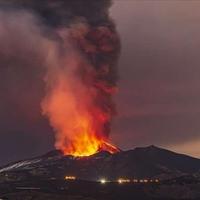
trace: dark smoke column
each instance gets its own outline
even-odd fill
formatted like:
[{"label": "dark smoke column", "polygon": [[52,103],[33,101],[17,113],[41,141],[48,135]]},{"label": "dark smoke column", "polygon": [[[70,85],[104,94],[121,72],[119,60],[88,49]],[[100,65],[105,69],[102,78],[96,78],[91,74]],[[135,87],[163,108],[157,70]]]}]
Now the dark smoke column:
[{"label": "dark smoke column", "polygon": [[33,13],[39,18],[41,28],[45,37],[52,40],[56,43],[50,47],[52,52],[49,56],[49,61],[47,65],[47,73],[45,78],[46,88],[46,95],[41,104],[43,113],[49,118],[50,122],[56,133],[56,148],[61,149],[66,154],[71,154],[77,156],[83,156],[90,155],[101,149],[107,150],[114,153],[117,149],[108,143],[111,122],[113,117],[116,113],[115,105],[112,99],[113,94],[117,92],[117,81],[118,77],[117,70],[117,62],[120,49],[120,44],[118,35],[116,32],[115,25],[109,17],[110,0],[44,0],[40,1],[34,0],[13,0],[6,3]]}]

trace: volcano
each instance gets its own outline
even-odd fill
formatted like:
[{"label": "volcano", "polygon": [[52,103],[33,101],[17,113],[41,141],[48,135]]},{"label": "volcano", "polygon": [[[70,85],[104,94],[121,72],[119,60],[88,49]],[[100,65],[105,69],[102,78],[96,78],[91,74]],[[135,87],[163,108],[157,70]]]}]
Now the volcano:
[{"label": "volcano", "polygon": [[15,163],[9,164],[0,168],[0,177],[1,182],[9,180],[16,181],[33,179],[64,179],[65,176],[74,176],[80,179],[85,180],[96,181],[105,176],[109,180],[115,180],[120,177],[135,178],[141,179],[142,178],[157,178],[161,180],[175,178],[187,175],[200,174],[200,159],[194,158],[186,155],[180,154],[154,146],[147,146],[149,147],[136,148],[132,150],[124,151],[119,150],[116,154],[112,154],[106,151],[100,151],[92,156],[82,157],[76,157],[68,155],[63,155],[62,152],[57,150],[49,152],[44,155],[30,159],[23,160]]}]

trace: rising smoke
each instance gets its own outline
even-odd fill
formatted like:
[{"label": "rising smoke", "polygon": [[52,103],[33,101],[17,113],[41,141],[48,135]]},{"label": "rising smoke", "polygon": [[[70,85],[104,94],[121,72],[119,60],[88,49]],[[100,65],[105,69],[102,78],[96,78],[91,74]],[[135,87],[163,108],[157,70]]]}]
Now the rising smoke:
[{"label": "rising smoke", "polygon": [[110,127],[113,117],[116,113],[115,105],[112,99],[113,94],[117,92],[117,81],[118,77],[117,70],[117,61],[120,49],[120,45],[119,38],[116,32],[114,23],[109,17],[109,8],[111,5],[111,0],[45,0],[41,1],[33,0],[1,0],[0,3],[1,8],[6,9],[18,16],[19,14],[26,18],[32,18],[27,21],[32,24],[35,30],[31,33],[37,32],[39,40],[38,52],[42,51],[43,65],[41,68],[46,67],[46,74],[44,78],[46,93],[41,102],[42,112],[49,120],[56,133],[56,141],[55,145],[57,149],[61,149],[65,154],[84,155],[89,155],[96,152],[103,145],[107,144],[110,131]]}]

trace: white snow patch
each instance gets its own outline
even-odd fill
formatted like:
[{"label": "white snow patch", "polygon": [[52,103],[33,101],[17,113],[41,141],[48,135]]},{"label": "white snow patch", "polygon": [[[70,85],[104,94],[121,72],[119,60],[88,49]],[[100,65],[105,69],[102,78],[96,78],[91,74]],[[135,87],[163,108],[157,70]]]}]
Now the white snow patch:
[{"label": "white snow patch", "polygon": [[21,161],[7,167],[0,169],[0,173],[6,171],[13,170],[11,169],[16,169],[22,167],[23,167],[33,164],[37,163],[41,161],[41,159],[37,159],[33,160]]}]

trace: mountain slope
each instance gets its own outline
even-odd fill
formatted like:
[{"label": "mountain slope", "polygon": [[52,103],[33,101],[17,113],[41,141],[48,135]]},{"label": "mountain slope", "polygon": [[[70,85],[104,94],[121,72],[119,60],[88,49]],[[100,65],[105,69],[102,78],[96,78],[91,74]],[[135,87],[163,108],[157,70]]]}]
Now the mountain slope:
[{"label": "mountain slope", "polygon": [[124,151],[115,154],[111,154],[103,151],[88,157],[79,158],[71,156],[63,156],[61,152],[57,151],[53,151],[39,157],[22,161],[0,168],[0,180],[24,180],[30,178],[39,178],[46,179],[62,178],[68,175],[73,175],[80,179],[91,180],[97,180],[102,177],[106,177],[110,180],[115,180],[120,177],[135,178],[151,178],[168,179],[184,175],[198,173],[200,170],[200,160],[192,157],[176,153],[153,146],[142,148],[135,148],[134,150]]}]

